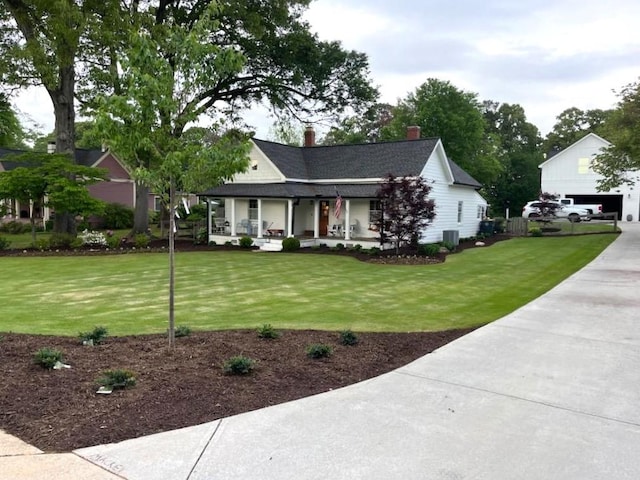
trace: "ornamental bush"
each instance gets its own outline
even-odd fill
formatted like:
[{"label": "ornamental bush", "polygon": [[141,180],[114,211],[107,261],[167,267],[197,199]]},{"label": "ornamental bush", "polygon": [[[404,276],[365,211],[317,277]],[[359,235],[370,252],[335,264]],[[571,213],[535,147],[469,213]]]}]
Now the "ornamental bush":
[{"label": "ornamental bush", "polygon": [[331,355],[333,350],[331,346],[324,344],[312,344],[306,347],[306,353],[310,358],[316,359],[328,357]]},{"label": "ornamental bush", "polygon": [[239,356],[234,356],[224,362],[223,366],[223,370],[225,374],[230,375],[246,375],[252,372],[255,367],[256,361],[246,356],[238,355]]},{"label": "ornamental bush", "polygon": [[104,228],[109,229],[128,229],[133,227],[134,223],[134,210],[122,204],[114,203],[110,203],[105,206],[104,212],[102,215],[102,223]]},{"label": "ornamental bush", "polygon": [[49,369],[53,369],[53,368],[57,362],[61,362],[63,355],[61,351],[56,349],[46,347],[38,350],[34,355],[34,362],[44,368]]},{"label": "ornamental bush", "polygon": [[286,237],[282,242],[282,250],[285,251],[289,252],[294,251],[300,249],[300,240],[294,237]]},{"label": "ornamental bush", "polygon": [[79,235],[83,246],[98,247],[107,247],[107,241],[105,235],[101,232],[85,230]]},{"label": "ornamental bush", "polygon": [[96,381],[99,385],[110,388],[127,388],[135,385],[136,383],[135,373],[126,369],[115,369],[113,370],[107,370],[102,372],[102,377],[98,378]]},{"label": "ornamental bush", "polygon": [[253,241],[251,237],[247,236],[244,236],[239,239],[239,246],[243,248],[249,248],[253,245]]}]

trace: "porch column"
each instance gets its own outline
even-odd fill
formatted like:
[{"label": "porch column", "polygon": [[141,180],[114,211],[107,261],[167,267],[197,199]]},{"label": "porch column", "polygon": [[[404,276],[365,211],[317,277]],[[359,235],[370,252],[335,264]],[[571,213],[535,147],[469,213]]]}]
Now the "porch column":
[{"label": "porch column", "polygon": [[257,238],[263,238],[263,231],[262,227],[263,223],[262,218],[262,199],[258,197],[257,201],[258,207],[258,221],[257,234]]},{"label": "porch column", "polygon": [[293,231],[292,233],[293,225],[293,200],[289,198],[288,202],[287,207],[288,205],[287,231],[286,233],[288,237],[293,237]]},{"label": "porch column", "polygon": [[318,200],[314,200],[314,239],[318,239],[320,235],[319,236],[320,220],[320,201]]},{"label": "porch column", "polygon": [[207,227],[206,225],[207,231],[207,242],[209,242],[209,236],[212,235],[212,215],[211,200],[208,198],[206,198],[207,212]]},{"label": "porch column", "polygon": [[235,198],[231,198],[230,201],[231,205],[231,217],[230,221],[231,225],[231,236],[236,236],[236,214],[235,209],[236,211],[236,205]]},{"label": "porch column", "polygon": [[350,227],[350,200],[346,198],[345,203],[345,226],[344,230],[345,240],[350,240],[351,236]]}]

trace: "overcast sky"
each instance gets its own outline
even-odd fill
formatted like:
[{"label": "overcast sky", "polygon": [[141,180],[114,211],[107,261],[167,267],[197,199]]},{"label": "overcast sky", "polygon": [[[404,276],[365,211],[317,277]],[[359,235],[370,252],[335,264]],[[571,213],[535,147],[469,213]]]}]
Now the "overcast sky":
[{"label": "overcast sky", "polygon": [[[306,16],[315,32],[324,40],[340,40],[345,48],[361,51],[369,56],[373,83],[379,87],[382,101],[393,104],[430,78],[450,81],[457,88],[477,94],[479,99],[522,105],[530,123],[534,123],[544,136],[552,129],[557,115],[567,108],[577,107],[583,110],[614,107],[617,99],[614,91],[640,78],[640,2],[636,0],[609,0],[605,2],[593,0],[464,0],[440,2],[424,0],[314,0]],[[45,93],[31,91],[22,95],[16,105],[50,132],[53,127],[52,107]],[[247,121],[257,127],[257,137],[266,138],[271,121],[257,111],[247,114]]]}]

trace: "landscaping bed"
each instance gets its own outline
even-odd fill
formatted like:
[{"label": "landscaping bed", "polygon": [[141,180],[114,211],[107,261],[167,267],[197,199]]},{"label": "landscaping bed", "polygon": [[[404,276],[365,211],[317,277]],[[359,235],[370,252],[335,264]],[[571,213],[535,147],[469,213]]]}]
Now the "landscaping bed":
[{"label": "landscaping bed", "polygon": [[[45,451],[67,451],[88,446],[113,442],[198,424],[334,389],[370,378],[404,365],[471,331],[467,329],[430,333],[357,333],[358,344],[352,346],[342,345],[339,332],[282,330],[276,339],[260,339],[255,330],[199,332],[177,339],[175,349],[169,349],[164,335],[147,335],[123,337],[108,337],[100,345],[86,346],[77,338],[3,333],[0,342],[0,428]],[[96,393],[99,387],[97,380],[108,369],[128,369],[135,373],[136,385],[107,395]],[[34,354],[45,346],[63,351],[63,361],[71,367],[48,371],[34,362]],[[224,375],[223,362],[236,355],[243,355],[257,361],[254,371],[245,376]],[[313,359],[306,354],[307,345],[319,343],[329,345],[333,354],[327,358]]]}]

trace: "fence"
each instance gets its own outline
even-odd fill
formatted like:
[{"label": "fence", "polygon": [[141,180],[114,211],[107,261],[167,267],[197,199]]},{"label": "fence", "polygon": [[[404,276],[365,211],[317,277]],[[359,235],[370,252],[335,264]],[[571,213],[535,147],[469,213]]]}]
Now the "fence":
[{"label": "fence", "polygon": [[597,233],[618,232],[618,212],[608,212],[600,215],[588,215],[579,222],[572,222],[566,219],[560,219],[556,217],[538,217],[530,220],[526,218],[518,217],[510,218],[506,223],[506,232],[511,235],[518,236],[524,236],[528,235],[530,226],[534,225],[542,230],[545,235],[572,235],[590,233]]}]

